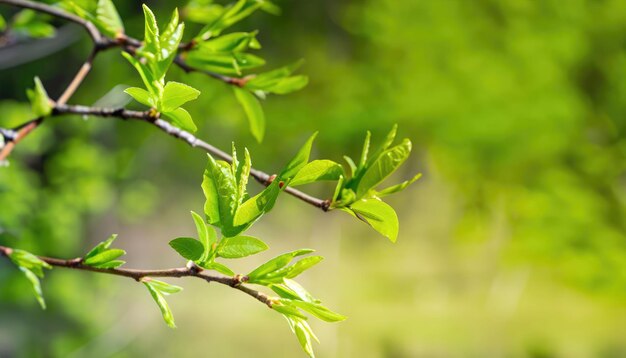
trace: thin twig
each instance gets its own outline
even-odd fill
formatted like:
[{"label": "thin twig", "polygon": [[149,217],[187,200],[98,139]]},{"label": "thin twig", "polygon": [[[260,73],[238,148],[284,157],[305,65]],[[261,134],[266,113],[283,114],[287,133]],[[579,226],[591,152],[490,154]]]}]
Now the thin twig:
[{"label": "thin twig", "polygon": [[[244,285],[246,278],[239,275],[231,277],[216,275],[207,273],[197,266],[165,269],[147,270],[116,268],[103,269],[90,266],[83,263],[81,258],[68,260],[41,256],[37,257],[52,266],[84,271],[94,272],[131,278],[137,281],[151,277],[170,277],[174,278],[189,277],[194,277],[202,279],[208,282],[216,282],[234,288],[243,292],[272,308],[273,300],[267,295]],[[5,246],[0,246],[0,254],[7,257],[9,256],[13,249]]]}]

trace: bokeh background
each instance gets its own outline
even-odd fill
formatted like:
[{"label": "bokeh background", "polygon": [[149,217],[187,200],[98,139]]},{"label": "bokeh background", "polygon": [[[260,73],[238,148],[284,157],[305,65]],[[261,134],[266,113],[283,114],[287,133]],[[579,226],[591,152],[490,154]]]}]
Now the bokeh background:
[{"label": "bokeh background", "polygon": [[[350,319],[340,324],[311,323],[323,344],[314,346],[320,357],[625,357],[626,353],[626,2],[619,0],[522,1],[324,0],[281,2],[282,16],[258,13],[232,30],[260,30],[261,52],[272,68],[303,58],[311,85],[292,95],[271,97],[264,103],[268,124],[265,142],[257,145],[248,131],[244,115],[227,85],[173,68],[169,78],[186,82],[203,91],[199,99],[188,106],[200,128],[199,136],[226,150],[232,141],[251,149],[254,166],[269,172],[278,170],[312,131],[320,130],[313,156],[341,161],[343,153],[357,157],[365,132],[371,130],[376,144],[394,123],[399,123],[399,136],[412,139],[415,150],[397,181],[421,171],[425,176],[403,193],[388,198],[402,220],[399,241],[393,245],[365,226],[340,212],[323,213],[287,196],[249,232],[266,240],[272,248],[260,256],[232,264],[242,272],[285,250],[311,246],[327,259],[300,280],[311,292]],[[157,268],[184,264],[166,243],[173,238],[195,234],[189,210],[201,212],[204,199],[200,187],[206,156],[142,123],[92,118],[65,117],[52,119],[16,147],[8,167],[0,168],[0,243],[51,256],[74,258],[112,233],[120,234],[116,245],[128,251],[128,267]],[[48,272],[42,284],[49,308],[40,311],[26,280],[5,260],[0,261],[0,357],[69,357],[200,356],[275,357],[304,355],[283,319],[250,298],[230,289],[191,280],[169,281],[185,286],[185,292],[168,298],[179,328],[167,329],[144,287],[126,279],[58,269]],[[52,51],[40,41],[25,47],[0,48],[0,127],[12,127],[32,117],[24,92],[38,75],[53,98],[59,95],[89,52],[90,42],[79,28],[62,25]],[[139,78],[115,49],[99,56],[94,69],[71,102],[91,105],[119,85],[139,85]],[[116,1],[130,35],[142,37],[140,1]],[[163,22],[177,2],[148,1]],[[322,185],[307,189],[320,196],[329,196],[333,188]],[[2,6],[0,12],[9,17],[13,9]]]}]

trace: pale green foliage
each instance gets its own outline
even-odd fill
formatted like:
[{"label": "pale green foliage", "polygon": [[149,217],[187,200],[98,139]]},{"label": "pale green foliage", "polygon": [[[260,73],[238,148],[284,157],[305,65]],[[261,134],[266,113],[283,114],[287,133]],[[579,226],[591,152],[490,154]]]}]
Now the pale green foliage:
[{"label": "pale green foliage", "polygon": [[84,264],[98,268],[108,269],[112,268],[116,268],[126,263],[124,261],[116,259],[127,253],[123,250],[119,249],[111,249],[110,246],[117,237],[117,235],[112,235],[106,240],[100,243],[87,253],[84,257],[82,261]]},{"label": "pale green foliage", "polygon": [[8,256],[13,263],[20,269],[32,285],[36,298],[42,308],[45,309],[46,307],[45,301],[43,297],[41,286],[39,279],[44,277],[43,268],[51,269],[51,266],[34,255],[28,252],[22,250],[14,249]]},{"label": "pale green foliage", "polygon": [[38,117],[43,117],[48,115],[52,112],[52,107],[46,91],[43,85],[38,77],[35,77],[34,81],[35,83],[35,89],[27,89],[27,96],[31,103],[31,108],[34,115]]}]

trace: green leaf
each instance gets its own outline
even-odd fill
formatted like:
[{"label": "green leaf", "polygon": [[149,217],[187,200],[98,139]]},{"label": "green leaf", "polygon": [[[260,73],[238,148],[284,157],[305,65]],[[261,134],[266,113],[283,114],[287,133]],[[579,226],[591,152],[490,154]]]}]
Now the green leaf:
[{"label": "green leaf", "polygon": [[295,177],[289,183],[290,186],[296,186],[326,180],[338,180],[344,172],[340,164],[330,160],[314,160],[307,164],[299,170]]},{"label": "green leaf", "polygon": [[116,259],[121,256],[126,254],[125,250],[117,249],[109,249],[101,252],[95,255],[84,260],[83,263],[90,266],[97,267],[108,262]]},{"label": "green leaf", "polygon": [[120,34],[124,33],[124,27],[121,19],[112,1],[110,0],[98,0],[96,15],[97,24],[111,37],[115,37]]},{"label": "green leaf", "polygon": [[182,238],[177,238],[169,242],[169,245],[176,251],[184,258],[190,260],[195,261],[199,260],[202,256],[205,248],[201,242],[192,238],[186,237],[180,237]]},{"label": "green leaf", "polygon": [[182,23],[179,24],[179,19],[178,10],[174,8],[170,21],[166,27],[165,31],[163,33],[160,37],[160,44],[161,50],[159,54],[159,58],[161,61],[165,61],[174,56],[176,53],[184,32],[184,24]]},{"label": "green leaf", "polygon": [[396,241],[399,229],[399,225],[397,216],[393,208],[379,199],[372,198],[370,199],[362,199],[351,204],[349,208],[353,211],[358,218],[373,227],[373,228],[394,243]]},{"label": "green leaf", "polygon": [[85,260],[90,258],[100,253],[101,253],[109,248],[118,235],[116,234],[112,234],[111,236],[104,241],[101,242],[97,245],[84,256]]},{"label": "green leaf", "polygon": [[298,250],[283,254],[276,257],[261,265],[255,269],[247,275],[249,278],[248,283],[254,283],[261,282],[265,277],[282,268],[288,265],[295,257],[313,252],[315,251],[307,248]]},{"label": "green leaf", "polygon": [[17,266],[31,283],[37,300],[44,310],[46,307],[43,297],[39,278],[43,278],[43,268],[51,269],[52,267],[47,263],[43,261],[36,256],[24,250],[14,249],[8,256],[11,261]]},{"label": "green leaf", "polygon": [[177,109],[173,111],[163,112],[162,114],[171,120],[173,125],[183,130],[193,133],[197,131],[197,127],[193,121],[191,116],[185,109],[181,108],[177,108]]},{"label": "green leaf", "polygon": [[123,91],[129,95],[138,102],[151,108],[156,107],[156,102],[157,100],[154,95],[147,91],[141,88],[135,87],[129,87]]},{"label": "green leaf", "polygon": [[14,249],[9,256],[12,262],[19,267],[24,267],[24,268],[34,272],[38,277],[43,278],[43,268],[51,269],[52,267],[47,263],[43,261],[36,256],[24,250]]},{"label": "green leaf", "polygon": [[404,139],[401,144],[385,151],[369,166],[358,183],[357,192],[357,197],[361,197],[366,194],[369,190],[374,188],[395,171],[409,157],[411,150],[411,143],[409,139]]},{"label": "green leaf", "polygon": [[34,83],[35,81],[35,86],[34,90],[28,90],[27,95],[30,101],[33,114],[37,117],[41,117],[48,116],[52,111],[52,107],[46,91],[43,86],[39,78],[35,76]]},{"label": "green leaf", "polygon": [[399,184],[389,187],[378,192],[377,191],[377,196],[379,197],[383,197],[401,191],[410,185],[421,177],[422,175],[423,174],[419,173],[409,180],[403,182]]},{"label": "green leaf", "polygon": [[302,348],[311,358],[315,357],[312,347],[312,338],[319,342],[319,341],[312,331],[306,320],[298,317],[288,315],[284,315],[288,322],[292,331],[296,336]]},{"label": "green leaf", "polygon": [[[164,294],[168,294],[167,290],[165,291],[161,291],[162,286],[161,284],[169,285],[163,282],[154,280],[147,280],[142,282],[146,286],[152,297],[157,304],[161,312],[163,318],[167,325],[172,328],[176,328],[173,315],[163,295]],[[177,292],[181,290],[175,291]]]},{"label": "green leaf", "polygon": [[316,303],[305,302],[303,301],[295,300],[290,303],[310,313],[314,316],[324,321],[329,322],[336,322],[345,320],[347,317],[332,311],[326,307],[320,304]]},{"label": "green leaf", "polygon": [[157,24],[156,19],[153,13],[146,4],[142,4],[145,20],[145,26],[144,45],[143,50],[150,53],[154,54],[158,54],[160,51],[159,30]]},{"label": "green leaf", "polygon": [[217,235],[215,231],[212,227],[207,226],[204,221],[199,215],[192,211],[191,210],[192,217],[194,221],[197,231],[199,240],[203,246],[203,251],[201,257],[197,260],[203,262],[207,260],[214,244],[217,242]]},{"label": "green leaf", "polygon": [[368,155],[370,145],[371,133],[370,131],[367,131],[362,151],[361,157],[359,163],[359,167],[363,167],[366,163]]},{"label": "green leaf", "polygon": [[245,51],[249,46],[252,40],[256,37],[257,32],[237,32],[224,35],[212,40],[202,42],[198,44],[198,48],[203,51],[218,53],[228,52],[226,53]]},{"label": "green leaf", "polygon": [[288,278],[293,278],[312,267],[323,260],[323,257],[319,256],[312,256],[310,257],[304,258],[294,264],[289,272],[285,277]]},{"label": "green leaf", "polygon": [[159,110],[166,112],[170,112],[175,110],[184,104],[190,101],[196,99],[200,95],[200,91],[197,90],[192,87],[185,84],[172,81],[169,81],[164,88],[161,104]]},{"label": "green leaf", "polygon": [[243,108],[249,121],[251,132],[257,141],[261,142],[264,136],[265,128],[265,117],[261,106],[257,98],[247,90],[236,87],[233,87],[234,92],[237,99]]},{"label": "green leaf", "polygon": [[303,287],[295,281],[288,278],[285,278],[283,281],[284,285],[296,295],[298,299],[306,302],[315,303],[320,303],[320,301],[316,299]]},{"label": "green leaf", "polygon": [[218,207],[219,221],[218,225],[224,237],[231,237],[236,236],[245,230],[248,226],[244,225],[234,225],[234,219],[238,206],[238,192],[236,179],[232,169],[231,165],[223,161],[216,161],[210,156],[208,156],[208,163],[206,172],[211,178],[215,186],[216,199]]},{"label": "green leaf", "polygon": [[173,285],[170,284],[163,281],[157,280],[150,278],[149,283],[153,288],[162,293],[166,295],[177,293],[183,290],[183,288],[179,286]]},{"label": "green leaf", "polygon": [[332,199],[333,204],[338,198],[340,193],[343,188],[344,181],[344,177],[343,175],[339,177]]},{"label": "green leaf", "polygon": [[380,156],[384,151],[388,149],[393,142],[396,136],[397,132],[397,124],[394,124],[392,128],[381,145],[374,153],[369,156],[369,158],[366,163],[366,166],[368,166]]},{"label": "green leaf", "polygon": [[36,298],[42,309],[46,309],[46,306],[39,278],[38,279],[37,275],[30,270],[24,267],[18,267],[22,272],[31,283]]},{"label": "green leaf", "polygon": [[243,72],[249,70],[265,65],[265,60],[255,55],[248,53],[217,53],[210,51],[206,51],[201,48],[195,48],[185,54],[184,59],[187,64],[195,68],[232,76],[241,76]]},{"label": "green leaf", "polygon": [[[220,226],[219,203],[220,198],[217,191],[217,186],[213,177],[211,166],[209,165],[205,170],[203,176],[202,189],[206,199],[204,207],[204,211],[206,216],[209,223],[215,225]],[[210,163],[213,160],[211,156],[208,155]]]},{"label": "green leaf", "polygon": [[281,302],[281,304],[274,304],[272,305],[272,309],[284,315],[294,316],[305,320],[308,319],[307,316],[300,312],[297,307],[288,303],[288,301],[286,302]]},{"label": "green leaf", "polygon": [[[238,205],[241,205],[247,193],[247,185],[250,174],[251,166],[251,160],[249,152],[246,147],[244,149],[244,159],[242,164],[237,165],[236,171],[236,175],[238,194]],[[237,156],[233,156],[234,158]]]},{"label": "green leaf", "polygon": [[231,269],[224,265],[217,262],[212,262],[203,266],[205,269],[214,270],[228,276],[234,276],[235,274]]},{"label": "green leaf", "polygon": [[163,90],[162,85],[155,77],[152,71],[149,67],[143,64],[131,55],[125,52],[122,52],[122,56],[126,58],[137,71],[139,74],[144,84],[150,93],[152,93],[158,99]]},{"label": "green leaf", "polygon": [[292,64],[270,71],[263,73],[258,74],[253,77],[246,83],[245,87],[251,90],[267,90],[277,85],[288,76],[302,65],[303,61],[304,60],[300,60]]},{"label": "green leaf", "polygon": [[267,244],[257,238],[249,236],[235,236],[237,237],[225,238],[223,242],[218,249],[218,256],[225,258],[239,258],[253,255],[268,249]]},{"label": "green leaf", "polygon": [[244,202],[244,203],[237,208],[233,222],[234,226],[250,225],[260,218],[265,213],[271,210],[280,192],[279,181],[275,181],[266,188],[260,193]]},{"label": "green leaf", "polygon": [[98,268],[107,269],[114,269],[119,267],[125,264],[126,262],[122,260],[112,260],[101,264],[95,265],[90,265]]},{"label": "green leaf", "polygon": [[317,136],[318,132],[316,132],[312,135],[311,135],[305,143],[287,165],[279,175],[280,178],[286,180],[292,179],[308,162],[313,142]]},{"label": "green leaf", "polygon": [[350,168],[352,177],[355,177],[357,170],[358,169],[354,162],[352,158],[346,155],[342,156]]}]

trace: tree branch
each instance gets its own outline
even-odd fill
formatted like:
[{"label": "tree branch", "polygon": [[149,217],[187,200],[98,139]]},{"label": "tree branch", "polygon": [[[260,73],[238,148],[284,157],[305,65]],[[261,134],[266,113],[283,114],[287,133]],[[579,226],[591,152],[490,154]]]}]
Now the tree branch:
[{"label": "tree branch", "polygon": [[[194,277],[202,279],[209,283],[216,282],[234,288],[247,294],[271,308],[274,302],[271,297],[259,291],[243,285],[247,278],[239,275],[232,277],[223,276],[206,273],[203,269],[197,266],[165,269],[149,270],[129,269],[117,268],[105,269],[93,267],[82,263],[82,258],[67,260],[42,256],[36,256],[41,260],[55,267],[60,267],[77,270],[94,272],[131,278],[139,282],[146,278],[155,277],[170,277],[175,278],[190,277]],[[8,258],[13,249],[5,246],[0,246],[0,254]]]}]

